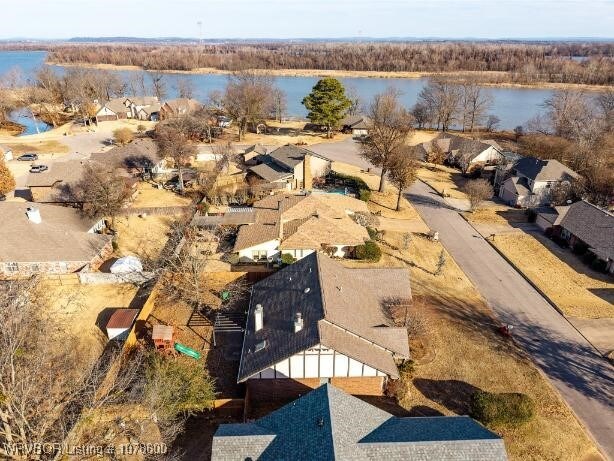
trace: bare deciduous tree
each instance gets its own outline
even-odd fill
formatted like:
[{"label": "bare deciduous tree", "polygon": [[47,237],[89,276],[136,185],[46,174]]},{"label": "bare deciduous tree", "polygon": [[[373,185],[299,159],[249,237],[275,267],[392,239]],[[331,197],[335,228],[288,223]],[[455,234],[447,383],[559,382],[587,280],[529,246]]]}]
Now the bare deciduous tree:
[{"label": "bare deciduous tree", "polygon": [[160,100],[164,99],[167,93],[166,88],[166,81],[163,73],[155,72],[148,72],[148,75],[151,81],[151,88],[154,95]]},{"label": "bare deciduous tree", "polygon": [[84,165],[82,177],[68,192],[69,196],[76,202],[81,204],[83,212],[88,216],[95,218],[109,217],[111,220],[111,227],[115,229],[115,220],[130,196],[130,191],[127,185],[125,177],[119,174],[117,170],[110,168],[105,168],[99,164],[94,164],[88,163]]},{"label": "bare deciduous tree", "polygon": [[415,181],[419,164],[415,154],[414,149],[410,147],[406,147],[393,153],[390,158],[388,174],[389,179],[394,186],[398,189],[398,194],[397,198],[396,211],[400,211],[401,207],[401,199],[403,191]]},{"label": "bare deciduous tree", "polygon": [[186,77],[180,77],[177,81],[176,88],[179,98],[194,98],[194,84],[192,80]]},{"label": "bare deciduous tree", "polygon": [[462,120],[462,128],[464,132],[467,128],[472,133],[475,126],[484,122],[487,112],[492,105],[493,100],[491,94],[486,90],[473,81],[464,81],[460,84],[461,96]]},{"label": "bare deciduous tree", "polygon": [[[171,124],[161,124],[156,127],[156,139],[159,149],[159,154],[162,159],[171,159],[178,171],[178,182],[180,191],[184,191],[184,180],[183,175],[184,169],[197,154],[197,149],[190,138],[190,134],[179,126],[175,126]],[[181,116],[179,120],[185,119]]]},{"label": "bare deciduous tree", "polygon": [[419,103],[423,104],[432,115],[437,124],[437,130],[441,127],[442,131],[447,131],[451,124],[456,120],[461,100],[461,93],[457,84],[441,78],[431,78],[419,94]]},{"label": "bare deciduous tree", "polygon": [[476,211],[484,201],[492,197],[494,193],[492,185],[486,179],[476,179],[468,181],[462,188],[462,191],[467,195],[470,203],[470,207],[472,211]]},{"label": "bare deciduous tree", "polygon": [[249,123],[256,123],[268,115],[271,104],[271,100],[273,89],[273,81],[269,76],[256,73],[252,71],[241,71],[230,76],[222,100],[222,104],[225,112],[237,122],[239,131],[238,135],[240,141],[245,133]]},{"label": "bare deciduous tree", "polygon": [[383,93],[376,95],[370,105],[368,113],[369,119],[369,136],[361,143],[361,155],[375,166],[381,168],[379,191],[383,193],[385,185],[385,178],[388,173],[392,156],[403,150],[407,138],[413,129],[413,117],[401,105],[399,101],[399,94],[392,88]]}]

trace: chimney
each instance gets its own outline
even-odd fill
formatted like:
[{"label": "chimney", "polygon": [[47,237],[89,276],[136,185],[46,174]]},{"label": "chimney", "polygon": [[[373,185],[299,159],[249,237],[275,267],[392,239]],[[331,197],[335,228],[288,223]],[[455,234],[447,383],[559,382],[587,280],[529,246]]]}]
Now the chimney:
[{"label": "chimney", "polygon": [[39,224],[43,221],[42,220],[39,209],[34,207],[28,207],[26,211],[26,214],[29,220],[34,223]]},{"label": "chimney", "polygon": [[297,313],[295,314],[294,327],[294,332],[296,333],[302,330],[304,322],[303,321],[302,315],[301,313]]},{"label": "chimney", "polygon": [[305,154],[303,162],[303,187],[305,191],[310,191],[313,187],[313,181],[311,169],[311,155]]},{"label": "chimney", "polygon": [[263,307],[261,304],[257,304],[254,311],[254,320],[255,324],[254,328],[256,332],[260,331],[263,327]]}]

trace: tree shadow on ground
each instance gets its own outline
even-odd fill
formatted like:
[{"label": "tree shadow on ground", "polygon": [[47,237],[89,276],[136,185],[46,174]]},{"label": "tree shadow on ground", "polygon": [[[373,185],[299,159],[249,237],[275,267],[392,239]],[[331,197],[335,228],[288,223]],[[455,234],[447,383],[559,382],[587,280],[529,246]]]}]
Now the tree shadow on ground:
[{"label": "tree shadow on ground", "polygon": [[445,407],[449,410],[459,415],[464,415],[469,414],[470,406],[470,401],[473,394],[480,389],[466,382],[457,380],[438,380],[419,378],[415,378],[413,381],[414,386],[427,398]]},{"label": "tree shadow on ground", "polygon": [[444,416],[444,414],[437,410],[428,406],[424,405],[417,405],[409,409],[408,416],[413,417],[427,417]]}]

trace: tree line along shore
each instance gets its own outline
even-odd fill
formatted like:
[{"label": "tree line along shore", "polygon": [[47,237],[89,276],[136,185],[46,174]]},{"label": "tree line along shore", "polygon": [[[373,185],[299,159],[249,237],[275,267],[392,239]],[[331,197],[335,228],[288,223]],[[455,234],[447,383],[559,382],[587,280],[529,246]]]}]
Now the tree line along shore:
[{"label": "tree line along shore", "polygon": [[234,43],[195,45],[99,44],[65,44],[34,46],[7,44],[0,49],[43,49],[49,52],[48,61],[64,65],[77,64],[123,66],[161,71],[206,72],[219,71],[230,72],[248,68],[280,72],[284,75],[308,75],[312,73],[321,76],[357,76],[421,77],[439,73],[453,75],[470,73],[479,83],[535,85],[546,84],[614,85],[614,44],[610,42],[501,43],[497,42],[439,42],[397,43],[379,42],[323,43],[282,43]]}]

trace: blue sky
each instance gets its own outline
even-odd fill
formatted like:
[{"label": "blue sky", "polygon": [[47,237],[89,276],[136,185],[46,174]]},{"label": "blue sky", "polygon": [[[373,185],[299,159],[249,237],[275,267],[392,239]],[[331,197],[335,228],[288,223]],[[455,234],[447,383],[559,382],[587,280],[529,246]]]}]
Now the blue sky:
[{"label": "blue sky", "polygon": [[421,1],[407,0],[18,0],[0,0],[0,38],[30,37],[39,38],[63,38],[82,36],[199,37],[197,22],[202,20],[203,38],[237,38],[376,37],[514,38],[589,37],[610,38],[614,36],[614,0],[425,0]]}]

